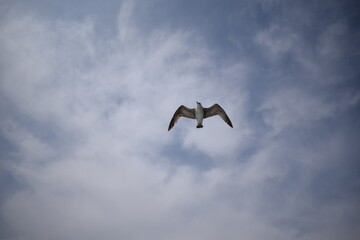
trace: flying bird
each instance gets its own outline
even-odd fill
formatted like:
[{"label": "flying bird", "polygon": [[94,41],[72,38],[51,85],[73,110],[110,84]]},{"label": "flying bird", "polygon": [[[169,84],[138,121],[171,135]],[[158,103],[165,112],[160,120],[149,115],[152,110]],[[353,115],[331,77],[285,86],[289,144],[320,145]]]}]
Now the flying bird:
[{"label": "flying bird", "polygon": [[197,128],[203,128],[203,127],[202,123],[204,118],[213,117],[211,116],[219,115],[229,126],[233,128],[233,126],[229,118],[224,110],[221,106],[216,103],[210,107],[208,108],[204,108],[199,101],[197,104],[196,108],[191,109],[186,107],[182,105],[177,109],[172,118],[169,125],[168,130],[169,131],[175,124],[179,119],[180,117],[184,117],[192,119],[196,119],[197,123]]}]

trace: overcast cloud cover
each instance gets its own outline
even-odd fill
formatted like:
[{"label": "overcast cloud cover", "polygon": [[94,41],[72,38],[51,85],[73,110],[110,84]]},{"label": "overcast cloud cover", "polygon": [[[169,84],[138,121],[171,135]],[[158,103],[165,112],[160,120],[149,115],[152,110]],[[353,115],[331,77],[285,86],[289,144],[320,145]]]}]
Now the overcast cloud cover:
[{"label": "overcast cloud cover", "polygon": [[[198,240],[238,239],[259,240],[359,239],[360,233],[360,125],[359,118],[360,14],[356,1],[279,1],[275,0],[209,1],[156,0],[144,1],[85,1],[1,0],[0,6],[0,239],[13,240],[115,239]],[[235,127],[231,129],[218,117],[204,120],[204,129],[196,129],[194,120],[181,119],[169,133],[166,129],[174,112],[181,103],[193,108],[197,100],[207,107],[217,102],[226,110]]]}]

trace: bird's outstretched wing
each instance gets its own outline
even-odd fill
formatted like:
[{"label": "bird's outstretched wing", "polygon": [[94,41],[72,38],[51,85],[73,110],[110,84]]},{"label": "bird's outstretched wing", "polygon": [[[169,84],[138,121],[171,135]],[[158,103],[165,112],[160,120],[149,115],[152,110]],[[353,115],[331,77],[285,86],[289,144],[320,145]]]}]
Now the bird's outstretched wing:
[{"label": "bird's outstretched wing", "polygon": [[195,109],[190,109],[188,108],[183,105],[181,105],[176,111],[173,116],[170,122],[169,126],[168,131],[173,127],[180,117],[184,117],[188,118],[195,119]]},{"label": "bird's outstretched wing", "polygon": [[219,115],[229,126],[233,128],[233,126],[229,118],[224,110],[220,105],[216,104],[215,104],[208,108],[204,108],[204,118],[213,117],[211,116]]}]

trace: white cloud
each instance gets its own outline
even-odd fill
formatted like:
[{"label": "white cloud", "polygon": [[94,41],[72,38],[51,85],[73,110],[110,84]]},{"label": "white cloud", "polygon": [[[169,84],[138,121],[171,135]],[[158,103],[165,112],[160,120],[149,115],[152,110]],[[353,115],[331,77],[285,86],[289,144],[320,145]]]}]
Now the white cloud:
[{"label": "white cloud", "polygon": [[[338,104],[329,104],[325,96],[301,89],[279,89],[279,94],[267,97],[259,109],[266,123],[274,129],[272,135],[256,137],[248,115],[249,97],[246,87],[253,69],[243,62],[232,63],[228,66],[220,66],[214,59],[215,55],[195,32],[177,31],[159,28],[147,35],[137,30],[134,20],[135,2],[125,1],[118,18],[118,36],[106,40],[96,35],[91,17],[79,23],[64,20],[48,21],[28,12],[11,11],[4,15],[0,24],[0,50],[7,57],[1,59],[1,97],[13,107],[0,123],[2,136],[16,147],[16,158],[5,159],[7,170],[25,187],[8,196],[1,208],[1,214],[13,231],[12,239],[192,239],[237,239],[241,236],[246,239],[292,239],[313,215],[302,212],[308,210],[316,212],[316,205],[311,202],[306,189],[328,158],[335,162],[342,153],[341,146],[336,153],[336,140],[325,142],[320,148],[318,154],[312,154],[318,149],[295,146],[280,134],[286,127],[301,126],[335,115],[347,106],[355,106],[360,99],[356,91],[347,94]],[[166,131],[170,118],[180,103],[192,108],[197,100],[207,107],[217,102],[225,109],[235,128],[230,128],[218,117],[206,119],[202,130],[195,129],[195,121],[181,119],[172,131]],[[269,53],[275,60],[283,53],[293,48],[293,34],[284,46],[276,37],[281,26],[270,27],[270,35],[263,33],[258,34],[258,42],[268,47],[275,46]],[[173,159],[195,151],[207,161],[211,161],[211,167],[198,169],[190,164],[179,164]],[[317,225],[315,231],[302,235],[302,239],[327,236],[328,232],[319,229],[336,225],[336,221]],[[308,173],[297,177],[290,187],[285,184],[294,166]],[[179,148],[179,156],[164,155],[163,150],[172,147]],[[278,226],[277,221],[300,221],[299,226]],[[334,206],[334,217],[339,221],[338,206],[324,203],[324,211]],[[335,150],[323,155],[327,146]],[[280,189],[283,185],[291,190],[287,191]],[[322,212],[317,219],[324,220]]]},{"label": "white cloud", "polygon": [[[264,96],[264,101],[258,109],[263,115],[265,124],[271,127],[271,135],[276,135],[288,127],[301,127],[310,126],[317,121],[335,118],[357,104],[359,94],[357,90],[347,88],[337,91],[332,88],[347,83],[354,76],[352,70],[344,62],[347,58],[353,46],[349,38],[357,33],[350,33],[349,26],[343,18],[327,25],[314,35],[305,34],[308,29],[308,22],[291,23],[292,17],[286,25],[279,19],[275,18],[274,22],[267,28],[258,32],[254,38],[255,43],[263,49],[262,54],[269,63],[270,76],[263,76],[271,82],[268,94]],[[308,13],[308,19],[316,19],[313,13]],[[291,14],[303,13],[302,9],[296,12]],[[307,30],[299,31],[302,27]],[[292,28],[293,24],[297,27]]]},{"label": "white cloud", "polygon": [[13,122],[2,122],[2,130],[1,135],[5,136],[9,141],[16,143],[18,150],[15,155],[15,157],[24,161],[45,161],[52,158],[55,153],[49,144],[43,141],[35,136],[30,132],[23,128],[17,125]]},{"label": "white cloud", "polygon": [[356,91],[346,91],[338,96],[331,96],[338,101],[329,101],[329,95],[319,94],[321,93],[315,94],[309,90],[294,88],[292,89],[282,89],[273,95],[265,99],[265,100],[258,110],[263,114],[265,123],[271,127],[270,135],[274,136],[279,134],[284,130],[293,127],[298,127],[302,128],[307,127],[311,127],[319,121],[333,119],[353,108],[357,105],[360,99],[360,94]]},{"label": "white cloud", "polygon": [[287,91],[282,89],[279,93],[272,96],[264,102],[260,109],[258,109],[264,113],[264,119],[265,123],[272,127],[273,134],[277,134],[287,127],[296,126],[294,127],[302,126],[306,126],[313,123],[316,121],[334,116],[336,109],[336,105],[328,103],[319,97],[301,90],[296,89],[288,90]]},{"label": "white cloud", "polygon": [[[194,145],[197,149],[210,156],[220,156],[235,152],[240,140],[220,118],[213,122],[209,121],[208,128],[217,124],[222,131],[192,135],[195,125],[191,122],[182,121],[173,132],[167,132],[167,126],[173,113],[181,103],[191,107],[198,100],[208,105],[217,102],[225,107],[230,115],[236,128],[247,124],[237,122],[243,117],[242,113],[236,114],[245,98],[230,97],[225,101],[224,93],[239,95],[240,88],[229,88],[218,82],[218,77],[226,78],[234,73],[234,69],[211,70],[216,64],[211,60],[209,50],[194,38],[194,33],[159,30],[147,37],[131,29],[131,7],[120,10],[119,39],[95,39],[91,20],[75,23],[62,20],[46,22],[34,15],[24,14],[15,11],[8,13],[1,25],[1,49],[8,55],[6,72],[2,72],[1,91],[5,99],[13,105],[15,115],[2,122],[3,135],[17,147],[19,161],[10,165],[9,170],[30,189],[12,195],[2,208],[6,220],[16,233],[15,238],[38,239],[96,239],[103,237],[110,239],[151,237],[159,239],[202,238],[207,234],[198,230],[211,226],[216,227],[218,220],[206,220],[207,214],[203,216],[216,193],[214,187],[221,180],[204,181],[202,174],[189,168],[178,167],[160,155],[161,148],[169,144],[185,126],[185,146]],[[41,130],[51,132],[51,142],[37,131],[40,125]],[[225,226],[213,228],[213,232],[219,234]],[[35,130],[30,126],[26,119],[36,122]],[[22,116],[26,121],[18,122],[15,116]],[[219,209],[223,219],[229,218]],[[224,148],[215,147],[220,143]]]},{"label": "white cloud", "polygon": [[290,51],[294,48],[297,43],[297,36],[290,30],[281,26],[274,24],[270,28],[263,31],[258,32],[255,36],[255,42],[265,48],[271,58],[274,62],[280,57],[284,54]]},{"label": "white cloud", "polygon": [[[310,24],[305,19],[316,21],[317,17],[312,13],[303,13],[302,8],[298,11],[290,14],[297,14],[301,13],[309,16],[301,17],[300,23],[292,24],[290,19],[286,25],[279,18],[267,28],[257,33],[254,37],[254,42],[262,48],[264,56],[268,59],[270,63],[280,68],[278,78],[284,78],[284,72],[289,72],[308,84],[321,85],[325,87],[344,83],[352,77],[353,72],[349,72],[350,69],[347,62],[352,56],[356,54],[357,48],[354,43],[353,39],[357,39],[358,31],[350,31],[349,23],[344,19],[340,19],[330,23],[321,28],[318,32],[311,34],[307,33]],[[287,60],[288,68],[283,68],[283,61]],[[303,77],[297,76],[299,68]],[[295,28],[291,28],[295,25],[300,25]]]}]

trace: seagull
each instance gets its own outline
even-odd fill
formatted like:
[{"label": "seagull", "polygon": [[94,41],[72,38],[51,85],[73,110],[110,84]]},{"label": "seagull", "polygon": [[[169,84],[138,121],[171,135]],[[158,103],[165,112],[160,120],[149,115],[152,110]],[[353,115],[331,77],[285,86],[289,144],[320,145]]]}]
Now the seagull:
[{"label": "seagull", "polygon": [[233,126],[229,118],[224,110],[220,105],[216,103],[210,107],[208,108],[204,108],[199,101],[198,103],[197,101],[197,107],[192,109],[186,107],[186,106],[182,105],[177,109],[172,118],[169,125],[168,132],[173,127],[180,117],[184,117],[192,119],[196,119],[197,123],[196,129],[197,128],[203,128],[203,127],[202,123],[204,118],[212,117],[213,116],[218,115],[232,128],[234,127]]}]

